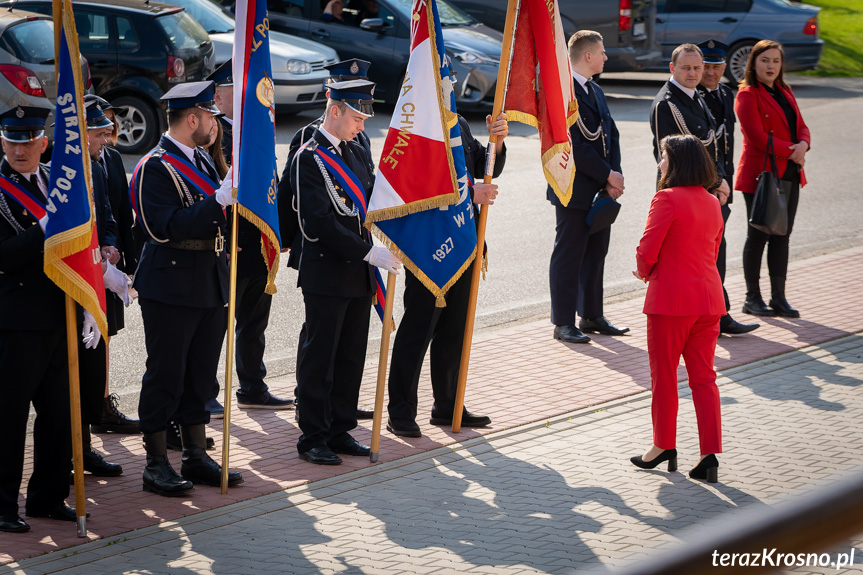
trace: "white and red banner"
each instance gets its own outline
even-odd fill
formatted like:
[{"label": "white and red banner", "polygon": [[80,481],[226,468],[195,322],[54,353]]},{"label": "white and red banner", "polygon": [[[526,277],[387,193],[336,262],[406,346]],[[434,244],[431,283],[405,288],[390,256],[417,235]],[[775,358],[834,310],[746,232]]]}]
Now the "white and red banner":
[{"label": "white and red banner", "polygon": [[578,107],[573,91],[573,82],[566,39],[563,32],[557,0],[519,0],[519,9],[512,49],[512,62],[504,107],[508,120],[522,122],[538,128],[541,142],[541,159],[546,179],[563,205],[568,205],[572,192],[572,184],[575,171],[569,127],[577,121]]}]

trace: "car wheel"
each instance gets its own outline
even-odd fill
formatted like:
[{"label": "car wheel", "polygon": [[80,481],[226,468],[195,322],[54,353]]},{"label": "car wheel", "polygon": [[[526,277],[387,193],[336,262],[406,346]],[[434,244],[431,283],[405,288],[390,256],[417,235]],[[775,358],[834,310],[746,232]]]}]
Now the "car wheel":
[{"label": "car wheel", "polygon": [[123,96],[113,100],[112,105],[116,111],[116,119],[118,126],[117,150],[125,154],[132,154],[146,152],[154,146],[159,135],[159,124],[153,107],[141,99],[133,96]]},{"label": "car wheel", "polygon": [[747,63],[755,42],[747,41],[736,43],[728,53],[727,64],[725,75],[735,86],[743,80]]}]

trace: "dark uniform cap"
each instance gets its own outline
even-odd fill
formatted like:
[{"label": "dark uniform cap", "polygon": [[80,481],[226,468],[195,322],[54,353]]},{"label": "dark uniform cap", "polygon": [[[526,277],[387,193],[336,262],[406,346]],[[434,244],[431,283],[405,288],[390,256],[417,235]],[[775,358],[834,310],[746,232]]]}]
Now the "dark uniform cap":
[{"label": "dark uniform cap", "polygon": [[725,44],[715,40],[711,39],[697,45],[701,50],[703,55],[704,63],[709,64],[721,64],[726,63],[727,54],[729,47]]},{"label": "dark uniform cap", "polygon": [[160,98],[162,100],[167,101],[168,109],[182,109],[196,107],[203,110],[208,111],[218,116],[223,115],[215,105],[214,99],[215,89],[213,82],[209,80],[205,81],[191,82],[174,86]]},{"label": "dark uniform cap", "polygon": [[375,83],[367,80],[360,79],[331,83],[327,85],[328,91],[327,95],[330,100],[342,101],[355,111],[367,117],[372,117],[374,114],[372,106]]},{"label": "dark uniform cap", "polygon": [[114,124],[110,119],[108,119],[100,105],[96,100],[91,99],[91,100],[85,103],[87,128],[90,129],[113,128]]},{"label": "dark uniform cap", "polygon": [[232,67],[232,59],[229,59],[213,71],[206,79],[214,82],[215,86],[233,86]]},{"label": "dark uniform cap", "polygon": [[327,82],[330,83],[358,79],[366,79],[368,69],[372,63],[360,59],[355,58],[337,62],[324,66],[330,72],[330,76]]},{"label": "dark uniform cap", "polygon": [[51,114],[52,110],[48,108],[25,106],[19,106],[0,114],[0,134],[4,140],[12,142],[28,142],[39,139],[44,136],[47,117]]},{"label": "dark uniform cap", "polygon": [[88,106],[90,101],[95,101],[103,111],[115,109],[107,100],[100,96],[93,94],[85,94],[83,98],[85,106]]}]

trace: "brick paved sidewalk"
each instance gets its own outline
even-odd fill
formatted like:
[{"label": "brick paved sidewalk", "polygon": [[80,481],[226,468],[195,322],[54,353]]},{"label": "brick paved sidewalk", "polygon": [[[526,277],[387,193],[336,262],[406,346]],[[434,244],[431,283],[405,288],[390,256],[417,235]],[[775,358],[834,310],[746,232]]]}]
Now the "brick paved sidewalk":
[{"label": "brick paved sidewalk", "polygon": [[[428,425],[423,414],[429,414],[431,398],[427,366],[421,383],[419,421],[425,437],[403,440],[384,432],[381,445],[382,464],[476,437],[534,422],[549,420],[578,409],[639,393],[650,387],[641,297],[608,307],[606,315],[618,325],[632,326],[632,335],[616,338],[597,336],[591,345],[571,345],[553,341],[547,320],[480,333],[474,338],[467,404],[472,411],[491,415],[494,423],[490,428],[453,434],[447,429]],[[109,536],[170,521],[270,493],[284,500],[280,491],[353,471],[373,482],[386,477],[385,467],[371,465],[366,458],[350,458],[340,467],[315,466],[298,460],[295,445],[299,434],[291,412],[242,411],[235,408],[232,413],[232,467],[243,471],[246,482],[222,497],[215,488],[199,487],[188,500],[164,498],[142,492],[143,447],[139,436],[94,436],[94,445],[124,466],[125,476],[103,480],[87,476],[90,539]],[[857,248],[792,264],[789,276],[791,302],[802,311],[803,318],[796,320],[766,318],[762,327],[751,335],[719,339],[716,366],[722,372],[761,359],[834,339],[863,330],[863,314],[859,285],[863,277],[863,249]],[[44,519],[32,519],[32,532],[21,535],[0,534],[0,564],[83,543],[75,535],[73,525]],[[604,469],[601,457],[580,451],[553,454],[572,464],[583,458],[586,465]],[[368,365],[360,402],[369,407],[373,402],[375,366]],[[733,278],[726,284],[733,302],[743,301],[743,278]],[[295,384],[292,379],[269,381],[274,392],[289,396]],[[836,410],[838,404],[817,396],[810,398],[815,409]],[[370,439],[369,424],[358,429],[355,437],[366,444]],[[221,422],[213,422],[212,433],[220,444]],[[325,483],[313,483],[308,491],[315,494]],[[171,454],[175,466],[179,467],[179,454]],[[762,393],[771,400],[770,385]],[[650,440],[647,433],[639,444]],[[823,278],[830,278],[828,290]]]}]

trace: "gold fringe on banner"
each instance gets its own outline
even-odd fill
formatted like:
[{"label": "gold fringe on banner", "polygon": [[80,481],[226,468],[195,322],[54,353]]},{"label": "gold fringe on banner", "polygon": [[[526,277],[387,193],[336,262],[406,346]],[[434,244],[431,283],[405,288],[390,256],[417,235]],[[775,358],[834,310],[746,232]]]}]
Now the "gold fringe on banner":
[{"label": "gold fringe on banner", "polygon": [[[275,280],[278,270],[280,259],[281,246],[272,229],[266,222],[244,205],[237,204],[239,215],[246,219],[264,233],[276,250],[275,258],[272,267],[268,267],[268,274],[265,292],[270,295],[274,295],[277,291]],[[268,256],[266,247],[261,239],[261,252],[265,262],[268,262]]]}]

